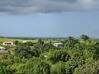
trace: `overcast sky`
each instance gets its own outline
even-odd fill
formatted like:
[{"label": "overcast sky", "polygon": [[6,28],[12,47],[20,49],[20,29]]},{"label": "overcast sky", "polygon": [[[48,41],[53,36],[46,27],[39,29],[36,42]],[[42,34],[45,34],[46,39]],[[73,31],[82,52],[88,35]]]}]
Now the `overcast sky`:
[{"label": "overcast sky", "polygon": [[99,37],[99,0],[0,0],[0,35],[3,36],[17,36],[34,37],[65,37],[71,35],[78,36],[82,34],[86,34],[93,37]]}]

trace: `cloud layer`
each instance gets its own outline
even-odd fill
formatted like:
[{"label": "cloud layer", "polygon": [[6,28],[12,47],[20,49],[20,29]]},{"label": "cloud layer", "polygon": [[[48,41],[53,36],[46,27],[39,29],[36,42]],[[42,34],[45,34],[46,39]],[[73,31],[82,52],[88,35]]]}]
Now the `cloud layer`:
[{"label": "cloud layer", "polygon": [[18,14],[33,13],[46,13],[55,12],[59,12],[74,11],[90,11],[99,10],[99,0],[0,0],[0,14]]}]

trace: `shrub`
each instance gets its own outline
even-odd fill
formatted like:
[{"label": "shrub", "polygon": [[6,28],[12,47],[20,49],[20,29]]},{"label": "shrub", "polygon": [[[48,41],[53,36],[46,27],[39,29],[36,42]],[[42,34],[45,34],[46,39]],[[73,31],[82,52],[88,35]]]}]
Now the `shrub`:
[{"label": "shrub", "polygon": [[65,74],[65,63],[61,61],[51,66],[51,74]]},{"label": "shrub", "polygon": [[66,51],[64,50],[53,50],[55,51],[50,51],[47,56],[48,56],[47,59],[53,63],[56,63],[60,61],[66,62],[67,61],[71,58],[70,57]]}]

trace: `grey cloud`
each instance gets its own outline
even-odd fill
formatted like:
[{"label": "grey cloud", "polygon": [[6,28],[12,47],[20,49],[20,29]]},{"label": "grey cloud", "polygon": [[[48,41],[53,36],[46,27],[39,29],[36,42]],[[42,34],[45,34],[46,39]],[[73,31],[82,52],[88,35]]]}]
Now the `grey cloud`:
[{"label": "grey cloud", "polygon": [[44,13],[55,12],[59,12],[74,11],[81,11],[94,10],[98,10],[99,8],[99,0],[0,0],[0,13],[3,14],[1,13],[6,14],[17,14],[32,13]]}]

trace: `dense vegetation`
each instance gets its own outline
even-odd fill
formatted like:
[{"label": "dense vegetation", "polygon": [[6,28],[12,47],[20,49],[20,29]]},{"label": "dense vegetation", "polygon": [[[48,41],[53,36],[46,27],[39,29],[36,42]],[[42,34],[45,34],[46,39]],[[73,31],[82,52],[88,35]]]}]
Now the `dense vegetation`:
[{"label": "dense vegetation", "polygon": [[0,74],[99,74],[99,41],[91,38],[85,35],[82,35],[81,37],[77,39],[73,37],[69,37],[67,38],[63,41],[60,42],[62,42],[64,46],[60,48],[53,46],[53,43],[51,42],[47,43],[45,42],[41,39],[39,39],[37,43],[28,42],[24,43],[17,41],[15,42],[16,46],[14,51],[13,52],[2,56],[2,58],[0,58]]}]

